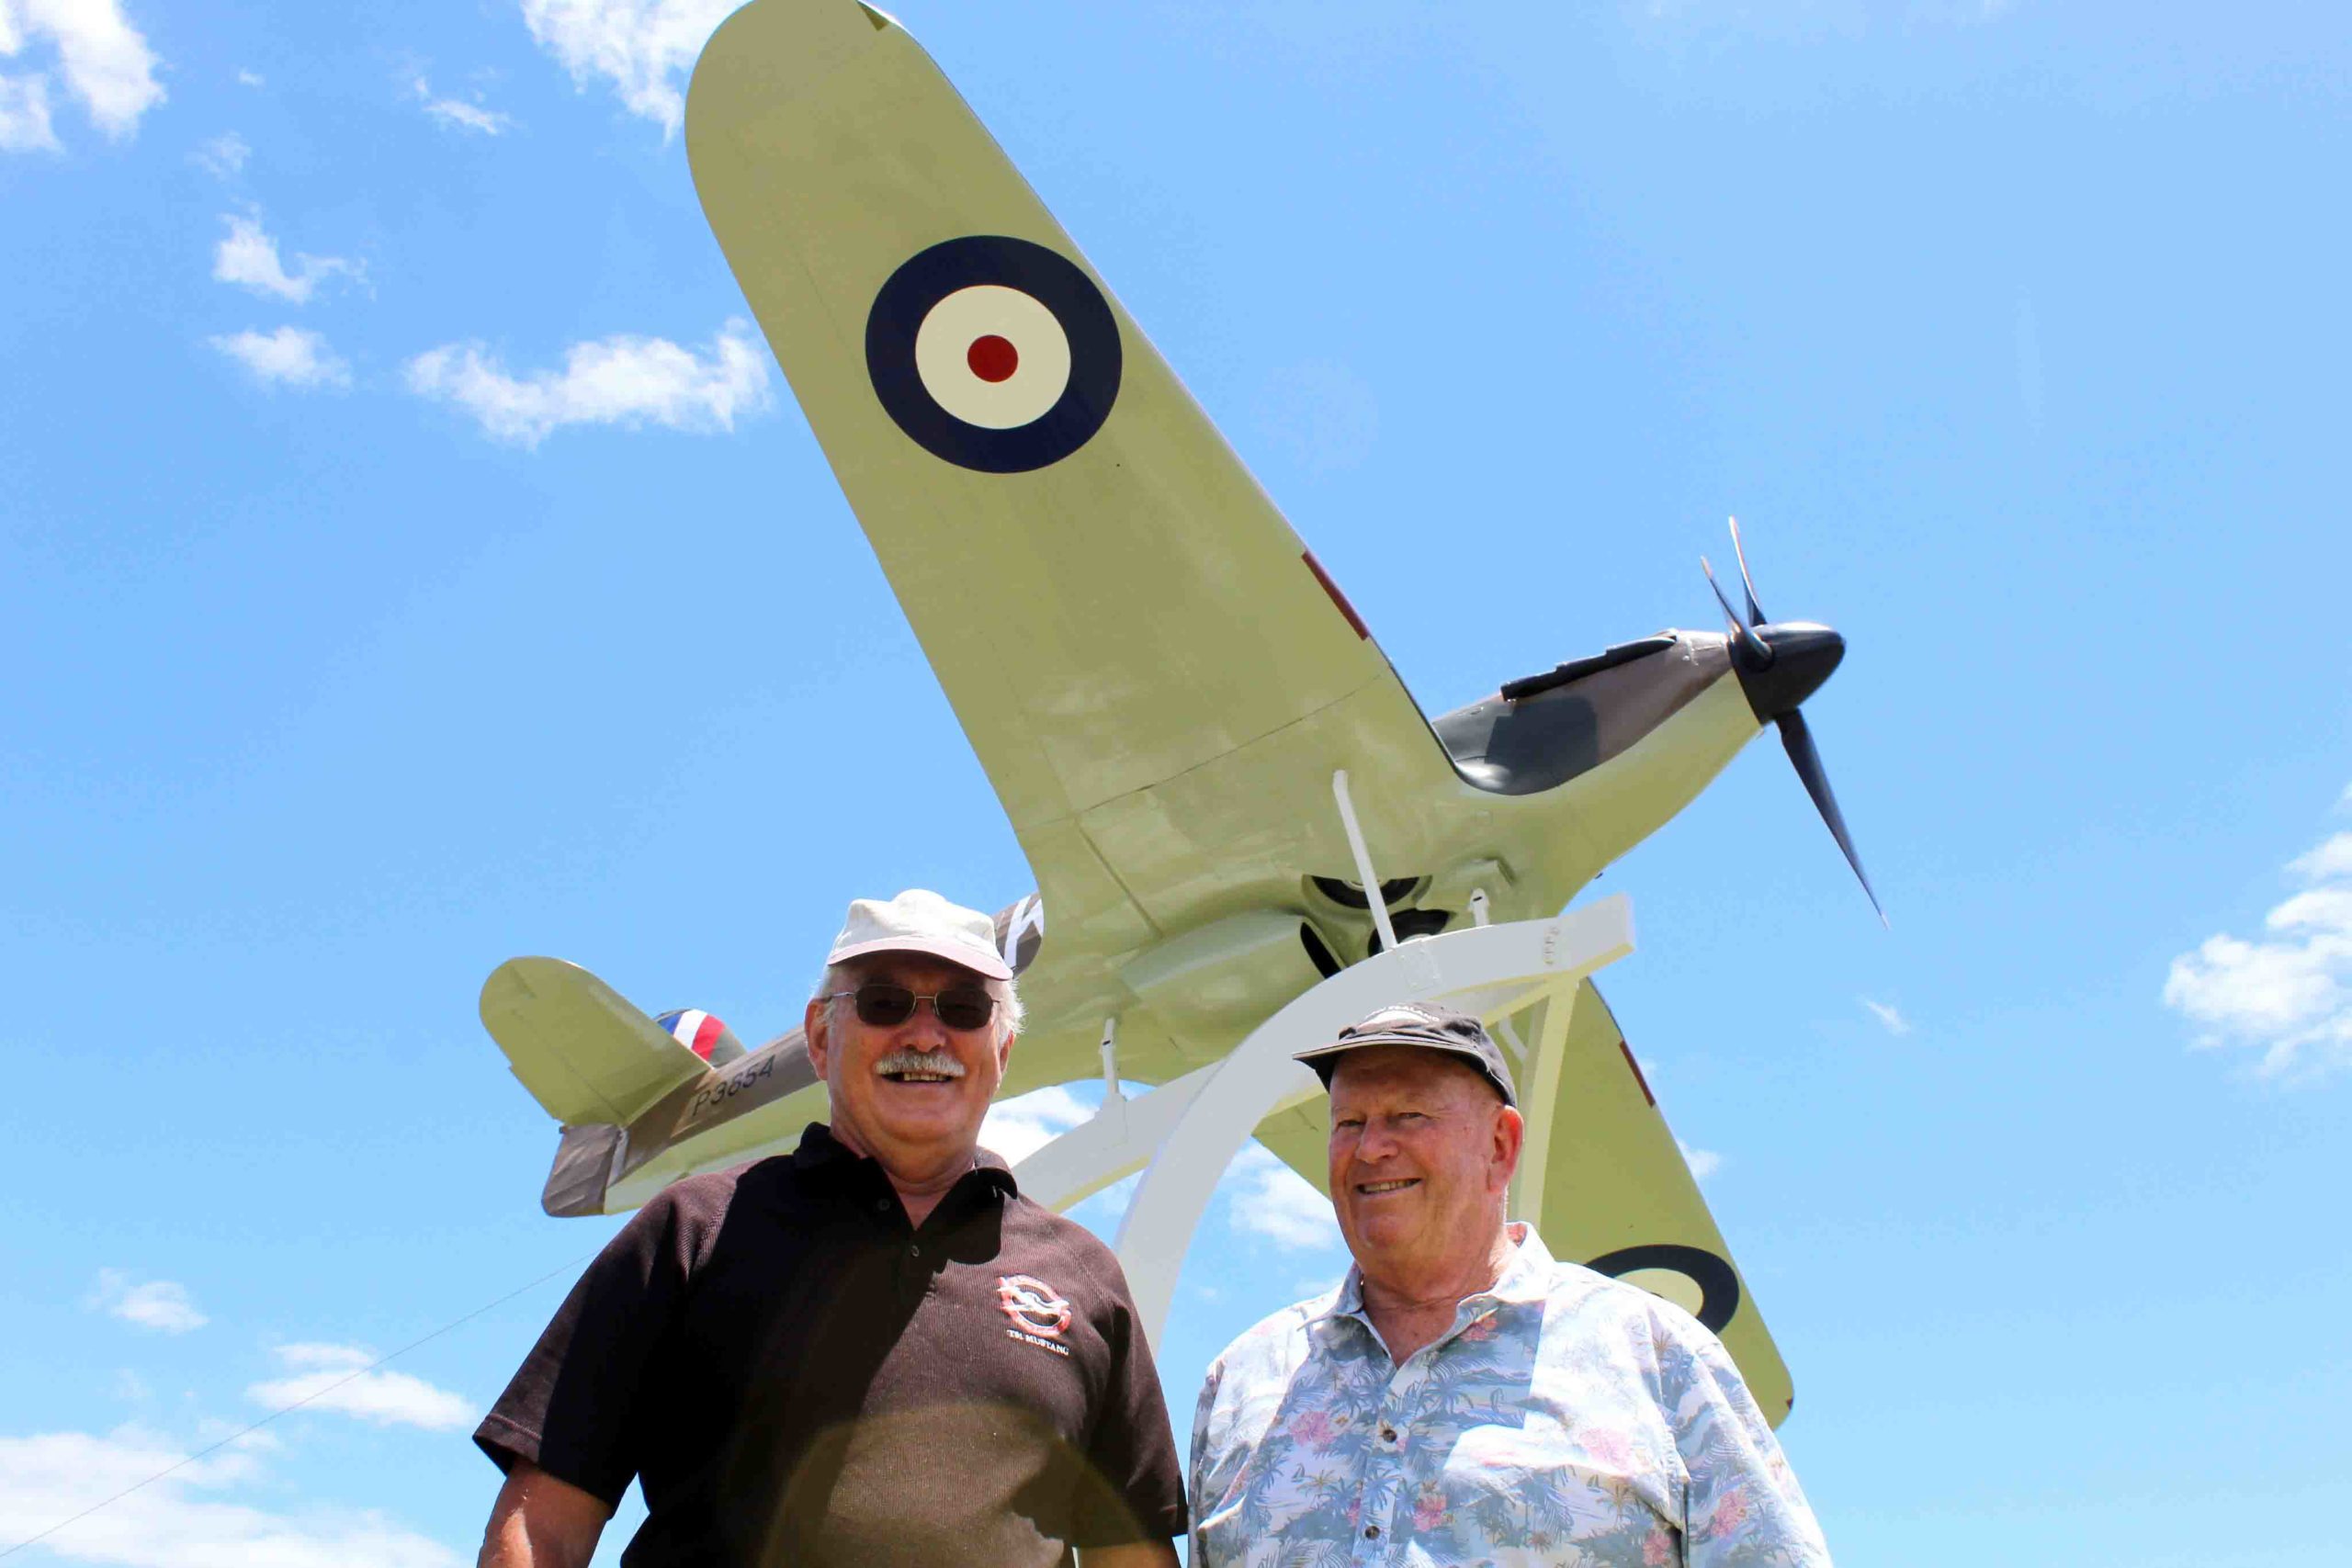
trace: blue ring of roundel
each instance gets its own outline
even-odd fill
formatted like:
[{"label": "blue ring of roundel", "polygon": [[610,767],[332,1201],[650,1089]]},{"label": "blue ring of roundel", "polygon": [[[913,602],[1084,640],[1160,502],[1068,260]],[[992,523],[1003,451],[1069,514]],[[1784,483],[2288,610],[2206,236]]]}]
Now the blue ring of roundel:
[{"label": "blue ring of roundel", "polygon": [[1693,1315],[1711,1331],[1720,1334],[1736,1313],[1742,1296],[1736,1273],[1727,1260],[1706,1250],[1678,1244],[1651,1244],[1621,1249],[1590,1260],[1585,1267],[1613,1279],[1640,1269],[1659,1269],[1679,1273],[1696,1282],[1702,1293],[1702,1306]]},{"label": "blue ring of roundel", "polygon": [[[1054,464],[1082,447],[1107,420],[1120,386],[1123,360],[1118,324],[1100,288],[1073,262],[1042,245],[1006,236],[973,235],[932,245],[900,265],[879,290],[868,316],[865,346],[869,377],[884,408],[909,436],[935,456],[967,468],[993,473],[1025,472]],[[1030,295],[1053,313],[1069,342],[1069,382],[1054,406],[1027,424],[1007,429],[978,427],[946,412],[923,385],[915,361],[915,341],[923,320],[940,300],[958,289],[983,284],[1008,287]]]}]

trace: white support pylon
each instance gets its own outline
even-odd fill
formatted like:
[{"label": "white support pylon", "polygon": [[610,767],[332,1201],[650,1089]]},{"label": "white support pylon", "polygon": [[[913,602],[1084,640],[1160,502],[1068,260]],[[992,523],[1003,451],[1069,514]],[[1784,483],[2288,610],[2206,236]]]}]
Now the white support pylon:
[{"label": "white support pylon", "polygon": [[[1486,1019],[1498,1019],[1545,999],[1564,1021],[1582,978],[1633,950],[1629,906],[1621,894],[1553,919],[1476,927],[1400,944],[1330,976],[1280,1009],[1221,1060],[1123,1104],[1123,1116],[1099,1115],[1039,1150],[1015,1169],[1022,1190],[1041,1202],[1061,1209],[1141,1167],[1147,1171],[1125,1217],[1115,1244],[1143,1327],[1155,1346],[1166,1323],[1185,1251],[1229,1162],[1266,1116],[1322,1092],[1313,1072],[1291,1059],[1295,1052],[1329,1040],[1340,1027],[1385,1004],[1441,999]],[[1565,1037],[1565,1021],[1555,1032],[1548,1023],[1527,1081],[1544,1080],[1544,1051]]]}]

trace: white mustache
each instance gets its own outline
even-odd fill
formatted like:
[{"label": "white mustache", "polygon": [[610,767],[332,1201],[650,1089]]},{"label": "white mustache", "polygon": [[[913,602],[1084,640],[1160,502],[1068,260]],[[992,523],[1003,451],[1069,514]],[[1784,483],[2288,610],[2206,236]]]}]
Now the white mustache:
[{"label": "white mustache", "polygon": [[945,1052],[928,1053],[901,1049],[892,1053],[876,1065],[875,1073],[885,1076],[912,1072],[930,1073],[960,1079],[966,1075],[966,1068],[952,1054]]}]

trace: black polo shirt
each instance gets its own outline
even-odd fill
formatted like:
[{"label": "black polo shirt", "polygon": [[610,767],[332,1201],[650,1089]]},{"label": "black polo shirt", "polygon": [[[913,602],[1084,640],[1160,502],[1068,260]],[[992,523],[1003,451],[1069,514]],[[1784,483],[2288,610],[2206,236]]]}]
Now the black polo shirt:
[{"label": "black polo shirt", "polygon": [[474,1438],[503,1469],[522,1459],[616,1506],[632,1475],[639,1478],[650,1515],[622,1559],[626,1568],[679,1565],[1065,1565],[1075,1548],[1174,1539],[1186,1529],[1181,1474],[1157,1374],[1115,1257],[1085,1229],[1018,1195],[1009,1170],[987,1152],[914,1228],[882,1170],[812,1123],[793,1154],[675,1183],[644,1206],[588,1268]]}]

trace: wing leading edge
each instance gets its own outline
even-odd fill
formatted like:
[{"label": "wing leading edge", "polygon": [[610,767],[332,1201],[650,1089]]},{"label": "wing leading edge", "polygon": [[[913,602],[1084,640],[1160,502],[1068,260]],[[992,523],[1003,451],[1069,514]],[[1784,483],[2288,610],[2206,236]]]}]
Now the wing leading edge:
[{"label": "wing leading edge", "polygon": [[1085,820],[1324,716],[1343,715],[1351,744],[1413,769],[1415,787],[1457,787],[1417,706],[1295,534],[949,84],[901,28],[852,0],[757,0],[723,24],[698,63],[687,104],[687,147],[706,215],[1033,863],[1055,919],[1056,941],[1114,951],[1152,935],[1155,872]]}]

